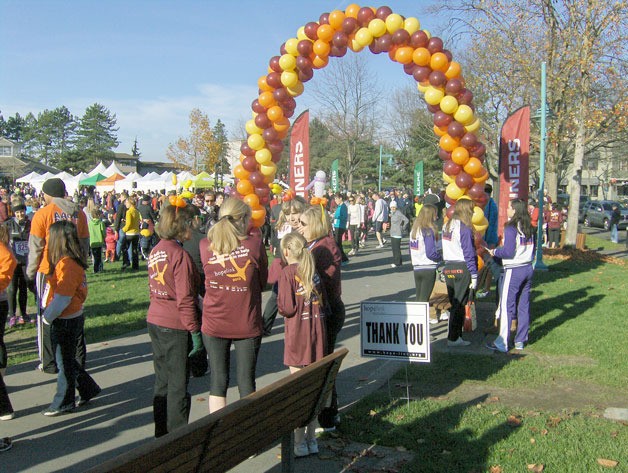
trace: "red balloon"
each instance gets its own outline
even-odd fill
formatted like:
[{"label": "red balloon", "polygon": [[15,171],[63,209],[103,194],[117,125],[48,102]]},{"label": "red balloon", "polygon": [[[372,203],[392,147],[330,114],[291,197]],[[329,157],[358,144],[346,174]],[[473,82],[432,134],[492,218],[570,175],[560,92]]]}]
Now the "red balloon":
[{"label": "red balloon", "polygon": [[254,186],[261,186],[263,183],[263,175],[258,172],[251,172],[248,179]]},{"label": "red balloon", "polygon": [[347,52],[347,46],[337,47],[339,46],[333,45],[331,48],[329,56],[334,57],[343,57]]},{"label": "red balloon", "polygon": [[242,166],[245,170],[249,172],[252,172],[256,171],[257,167],[257,163],[254,157],[255,156],[247,156],[241,161]]},{"label": "red balloon", "polygon": [[447,126],[451,123],[452,123],[453,118],[449,115],[439,110],[433,115],[433,124],[439,127]]},{"label": "red balloon", "polygon": [[284,145],[282,141],[278,140],[274,141],[266,142],[266,147],[270,150],[272,154],[279,154],[283,151]]},{"label": "red balloon", "polygon": [[283,102],[283,104],[285,107],[286,108],[294,110],[296,108],[297,104],[295,99],[291,96],[288,96]]},{"label": "red balloon", "polygon": [[432,113],[437,113],[435,112],[440,111],[440,106],[438,105],[432,105],[428,104],[427,107],[428,111]]},{"label": "red balloon", "polygon": [[447,208],[453,208],[453,205],[454,207],[456,201],[448,196],[446,194],[444,198],[444,199],[449,206],[451,206]]},{"label": "red balloon", "polygon": [[343,32],[347,35],[353,34],[358,28],[359,27],[357,19],[350,17],[346,17],[343,21],[342,25],[341,27]]},{"label": "red balloon", "polygon": [[376,18],[380,19],[385,21],[387,17],[391,14],[392,14],[392,10],[390,7],[386,6],[380,6],[376,11]]},{"label": "red balloon", "polygon": [[447,81],[447,79],[444,73],[440,71],[433,71],[429,74],[428,79],[429,81],[432,86],[437,87],[443,86]]},{"label": "red balloon", "polygon": [[382,52],[387,52],[389,51],[391,46],[392,46],[392,36],[387,33],[376,39],[378,49]]},{"label": "red balloon", "polygon": [[476,145],[478,143],[476,135],[473,133],[465,133],[462,137],[460,141],[460,144],[468,150],[472,150]]},{"label": "red balloon", "polygon": [[414,48],[427,47],[429,40],[428,35],[422,30],[418,30],[411,35],[410,40],[410,45]]},{"label": "red balloon", "polygon": [[488,195],[485,193],[484,193],[479,196],[479,197],[475,199],[476,204],[481,207],[482,207],[483,209],[488,202]]},{"label": "red balloon", "polygon": [[257,127],[264,129],[269,127],[272,126],[272,122],[268,117],[266,113],[260,113],[255,117],[254,121]]},{"label": "red balloon", "polygon": [[479,143],[473,147],[472,154],[483,162],[483,159],[480,159],[485,155],[486,149],[485,144]]},{"label": "red balloon", "polygon": [[358,11],[357,16],[357,20],[360,26],[365,27],[368,25],[371,20],[375,18],[375,14],[371,8],[369,7],[363,7]]},{"label": "red balloon", "polygon": [[255,99],[252,103],[251,107],[254,112],[259,114],[260,113],[265,113],[266,109],[264,106],[259,103],[258,99]]},{"label": "red balloon", "polygon": [[296,60],[296,64],[297,68],[301,70],[310,68],[311,70],[312,66],[312,61],[308,58],[310,57],[301,56],[297,56]]},{"label": "red balloon", "polygon": [[277,88],[282,87],[281,76],[281,74],[276,72],[270,72],[266,77],[266,82],[270,87]]},{"label": "red balloon", "polygon": [[[414,69],[418,66],[412,62],[411,63],[403,65],[404,72],[409,75],[413,75]],[[369,47],[374,45],[375,43],[374,41]]]},{"label": "red balloon", "polygon": [[[254,194],[255,193],[259,198],[260,196],[260,202],[261,204],[261,199],[265,197],[269,197],[270,191],[269,187],[263,184],[263,177],[260,173],[260,177],[262,177],[262,184],[258,185],[255,186]],[[252,179],[251,182],[253,182]]]},{"label": "red balloon", "polygon": [[285,47],[285,41],[280,47],[280,54],[282,55],[287,54],[287,51]]},{"label": "red balloon", "polygon": [[278,134],[274,127],[271,126],[263,130],[262,135],[262,136],[266,142],[278,140]]},{"label": "red balloon", "polygon": [[280,87],[273,91],[273,96],[277,102],[284,102],[289,97],[291,97],[289,93],[287,91],[283,86],[280,86]]},{"label": "red balloon", "polygon": [[463,171],[456,176],[455,181],[456,185],[460,188],[463,189],[467,189],[474,185],[475,183],[473,179],[470,175]]},{"label": "red balloon", "polygon": [[341,31],[336,31],[338,32],[335,32],[332,38],[332,43],[333,45],[341,48],[342,47],[346,47],[348,44],[348,38],[346,34]]},{"label": "red balloon", "polygon": [[445,55],[447,58],[449,62],[451,62],[453,58],[453,57],[452,53],[448,50],[447,49],[443,49],[442,51]]},{"label": "red balloon", "polygon": [[311,41],[305,40],[301,40],[297,45],[297,50],[301,56],[309,56],[313,51],[313,44]]},{"label": "red balloon", "polygon": [[433,54],[437,52],[442,52],[443,46],[443,42],[441,38],[433,36],[435,37],[430,38],[428,42],[427,48],[430,53]]},{"label": "red balloon", "polygon": [[308,22],[304,27],[304,32],[307,37],[313,41],[317,40],[318,39],[317,35],[317,31],[319,26],[318,23],[314,22]]},{"label": "red balloon", "polygon": [[275,153],[277,154],[272,154],[272,158],[271,159],[273,163],[278,164],[281,160],[282,154],[280,153]]},{"label": "red balloon", "polygon": [[464,126],[458,122],[456,121],[451,121],[448,126],[448,134],[453,137],[457,138],[461,138],[465,135],[466,131]]},{"label": "red balloon", "polygon": [[473,99],[473,95],[472,92],[465,88],[463,88],[460,92],[458,99],[459,104],[461,104],[470,105]]},{"label": "red balloon", "polygon": [[451,152],[449,152],[439,147],[438,153],[439,157],[441,160],[446,161],[451,160]]},{"label": "red balloon", "polygon": [[368,45],[369,50],[374,54],[380,54],[382,51],[379,50],[377,40],[375,39],[372,43]]},{"label": "red balloon", "polygon": [[283,71],[280,65],[279,66],[279,61],[280,57],[278,56],[273,56],[269,61],[269,67],[275,72],[281,73]]},{"label": "red balloon", "polygon": [[[450,219],[453,217],[453,212],[454,214],[455,208],[454,203],[450,203],[451,205],[447,208],[446,213],[447,218]],[[450,198],[446,197],[446,200]]]},{"label": "red balloon", "polygon": [[429,76],[432,71],[430,67],[424,66],[418,66],[414,69],[413,76],[413,77],[417,82],[422,83],[428,80]]},{"label": "red balloon", "polygon": [[409,44],[410,39],[410,35],[406,29],[400,28],[392,34],[392,40],[393,44],[400,45],[405,45]]},{"label": "red balloon", "polygon": [[467,190],[467,195],[473,199],[476,200],[482,196],[482,195],[486,195],[484,189],[484,183],[475,183]]},{"label": "red balloon", "polygon": [[448,175],[451,176],[455,176],[459,174],[462,170],[462,167],[457,164],[451,160],[449,160],[443,163],[443,172]]},{"label": "red balloon", "polygon": [[321,14],[319,18],[319,24],[321,25],[325,24],[329,24],[329,12],[324,12],[326,13]]},{"label": "red balloon", "polygon": [[291,118],[294,114],[294,109],[286,109],[288,110],[284,110],[284,117],[287,118]]},{"label": "red balloon", "polygon": [[463,87],[462,81],[458,78],[453,78],[448,80],[445,86],[445,90],[448,95],[456,96],[459,94]]},{"label": "red balloon", "polygon": [[241,145],[241,146],[240,150],[243,155],[248,156],[254,156],[256,151],[249,147],[247,141],[244,141]]}]

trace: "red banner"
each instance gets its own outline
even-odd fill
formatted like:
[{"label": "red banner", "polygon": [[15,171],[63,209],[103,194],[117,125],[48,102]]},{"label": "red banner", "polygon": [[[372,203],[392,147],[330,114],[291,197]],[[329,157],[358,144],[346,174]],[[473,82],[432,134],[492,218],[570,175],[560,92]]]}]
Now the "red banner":
[{"label": "red banner", "polygon": [[530,107],[526,106],[519,109],[506,119],[502,127],[500,143],[499,178],[499,195],[498,206],[499,210],[498,225],[498,234],[502,236],[504,224],[508,220],[507,209],[509,201],[516,198],[527,200],[529,188],[529,160],[530,138]]},{"label": "red banner", "polygon": [[305,189],[308,184],[309,178],[309,111],[305,110],[294,122],[291,130],[290,147],[289,182],[297,195],[301,196],[307,199],[307,190]]}]

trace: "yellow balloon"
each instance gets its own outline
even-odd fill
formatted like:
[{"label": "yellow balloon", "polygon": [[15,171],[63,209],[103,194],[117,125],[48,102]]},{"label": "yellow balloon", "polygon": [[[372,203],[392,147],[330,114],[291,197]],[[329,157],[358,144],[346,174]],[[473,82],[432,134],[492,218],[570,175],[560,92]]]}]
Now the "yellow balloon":
[{"label": "yellow balloon", "polygon": [[457,100],[454,96],[446,95],[440,102],[440,107],[442,111],[448,114],[453,115],[457,110],[459,105]]},{"label": "yellow balloon", "polygon": [[279,60],[279,64],[283,71],[291,71],[295,69],[296,65],[296,57],[290,54],[285,54],[281,56]]},{"label": "yellow balloon", "polygon": [[465,192],[465,190],[458,187],[454,182],[451,183],[446,186],[446,194],[450,199],[454,200],[458,200]]},{"label": "yellow balloon", "polygon": [[269,149],[265,148],[263,148],[257,151],[256,150],[255,157],[256,161],[260,164],[267,164],[272,161],[272,155]]},{"label": "yellow balloon", "polygon": [[192,185],[192,180],[188,179],[183,184],[183,188],[187,189],[191,187]]},{"label": "yellow balloon", "polygon": [[475,206],[473,210],[472,223],[475,225],[481,224],[485,218],[483,210],[479,207]]},{"label": "yellow balloon", "polygon": [[455,181],[454,180],[451,176],[449,176],[444,171],[442,174],[443,176],[443,180],[449,184]]},{"label": "yellow balloon", "polygon": [[480,126],[480,121],[481,120],[477,119],[470,124],[466,126],[465,125],[465,130],[468,132],[472,133],[478,130]]},{"label": "yellow balloon", "polygon": [[282,193],[282,187],[278,184],[273,184],[271,190],[273,194],[277,195]]},{"label": "yellow balloon", "polygon": [[483,235],[486,230],[488,227],[488,223],[484,225],[478,225],[474,224],[474,227],[475,231]]},{"label": "yellow balloon", "polygon": [[428,38],[429,40],[431,37],[431,33],[427,30],[423,30],[423,31],[426,35]]},{"label": "yellow balloon", "polygon": [[301,26],[297,31],[297,37],[299,41],[309,39],[305,33],[304,30],[304,26]]},{"label": "yellow balloon", "polygon": [[473,110],[467,105],[460,105],[454,115],[455,120],[464,125],[470,125],[474,121],[474,117]]},{"label": "yellow balloon", "polygon": [[404,19],[400,14],[392,13],[386,18],[385,22],[388,33],[392,34],[399,29],[403,27],[404,23]]},{"label": "yellow balloon", "polygon": [[296,72],[292,71],[285,71],[281,73],[281,82],[284,86],[288,88],[295,87],[298,82],[299,82],[298,75]]},{"label": "yellow balloon", "polygon": [[425,100],[428,104],[433,105],[438,105],[444,96],[444,90],[430,86],[429,86],[424,95]]},{"label": "yellow balloon", "polygon": [[371,33],[373,37],[378,38],[382,36],[386,33],[386,25],[384,21],[378,18],[374,18],[376,19],[371,20],[368,25],[368,29]]},{"label": "yellow balloon", "polygon": [[182,192],[180,195],[181,198],[185,198],[190,199],[194,197],[194,195],[192,192],[185,190],[187,191]]},{"label": "yellow balloon", "polygon": [[172,179],[172,184],[176,186],[177,184],[178,179],[176,175],[173,174]]},{"label": "yellow balloon", "polygon": [[420,22],[417,18],[411,17],[405,19],[403,28],[411,35],[420,29]]},{"label": "yellow balloon", "polygon": [[258,150],[262,149],[265,145],[265,141],[261,135],[259,134],[252,134],[247,138],[247,143],[249,147],[257,151]]},{"label": "yellow balloon", "polygon": [[263,130],[258,127],[257,126],[254,121],[255,120],[248,120],[245,125],[245,129],[247,133],[247,134],[251,135],[252,134],[261,134]]},{"label": "yellow balloon", "polygon": [[355,35],[355,41],[363,47],[370,45],[373,41],[373,35],[368,28],[364,27],[358,30]]},{"label": "yellow balloon", "polygon": [[294,97],[298,96],[302,94],[304,90],[304,86],[302,82],[297,82],[296,86],[286,88],[289,94],[293,97]]},{"label": "yellow balloon", "polygon": [[285,48],[287,53],[292,55],[296,57],[297,56],[299,55],[297,48],[297,47],[299,40],[296,38],[289,38],[285,43]]},{"label": "yellow balloon", "polygon": [[428,89],[431,86],[427,85],[424,85],[420,83],[417,83],[417,88],[419,91],[420,92],[424,94]]},{"label": "yellow balloon", "polygon": [[271,161],[270,163],[260,165],[260,173],[265,176],[270,176],[275,174],[277,169],[275,164]]},{"label": "yellow balloon", "polygon": [[348,46],[350,50],[357,53],[363,50],[365,46],[361,45],[355,38],[349,40]]}]

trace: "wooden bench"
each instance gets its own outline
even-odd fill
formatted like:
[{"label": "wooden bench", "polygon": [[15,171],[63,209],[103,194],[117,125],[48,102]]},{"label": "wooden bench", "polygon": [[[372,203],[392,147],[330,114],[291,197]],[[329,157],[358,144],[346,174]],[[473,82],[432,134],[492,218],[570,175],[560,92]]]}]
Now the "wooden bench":
[{"label": "wooden bench", "polygon": [[90,473],[118,472],[151,472],[155,473],[168,472],[224,472],[281,440],[282,448],[281,458],[282,472],[292,472],[294,468],[294,429],[306,425],[316,418],[329,396],[341,363],[349,350],[341,349],[317,362],[219,410],[153,441],[105,462],[89,470]]}]

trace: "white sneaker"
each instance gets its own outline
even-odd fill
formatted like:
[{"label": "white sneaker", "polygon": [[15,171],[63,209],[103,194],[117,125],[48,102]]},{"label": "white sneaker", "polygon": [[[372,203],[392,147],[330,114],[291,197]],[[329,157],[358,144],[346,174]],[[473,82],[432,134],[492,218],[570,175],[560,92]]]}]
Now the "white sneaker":
[{"label": "white sneaker", "polygon": [[384,246],[385,245],[381,244],[376,247],[379,249],[384,248]]},{"label": "white sneaker", "polygon": [[7,421],[11,420],[15,418],[15,414],[16,413],[13,412],[0,416],[0,421]]},{"label": "white sneaker", "polygon": [[447,342],[447,346],[450,347],[460,347],[467,346],[471,344],[471,342],[463,340],[460,336],[458,339],[454,341],[448,340]]},{"label": "white sneaker", "polygon": [[449,319],[449,311],[445,310],[446,311],[442,311],[439,318],[439,321],[448,321]]},{"label": "white sneaker", "polygon": [[434,318],[430,318],[429,321],[430,324],[433,325],[438,324],[439,322],[438,320]]},{"label": "white sneaker", "polygon": [[348,256],[354,256],[355,254],[355,250],[351,250],[348,254]]},{"label": "white sneaker", "polygon": [[304,439],[304,441],[300,443],[295,445],[294,450],[295,457],[304,457],[309,455],[310,453],[307,442]]},{"label": "white sneaker", "polygon": [[387,243],[389,241],[387,239],[383,238],[382,241],[383,244]]},{"label": "white sneaker", "polygon": [[319,449],[318,445],[317,440],[316,438],[307,441],[307,447],[310,455],[311,454],[317,454],[319,453]]},{"label": "white sneaker", "polygon": [[391,263],[391,268],[395,268],[399,266],[393,263],[392,265]]}]

